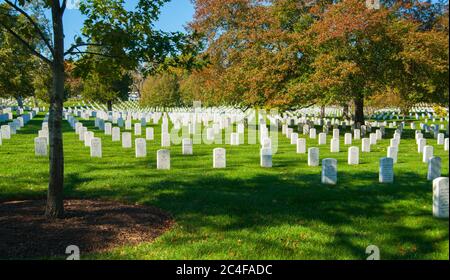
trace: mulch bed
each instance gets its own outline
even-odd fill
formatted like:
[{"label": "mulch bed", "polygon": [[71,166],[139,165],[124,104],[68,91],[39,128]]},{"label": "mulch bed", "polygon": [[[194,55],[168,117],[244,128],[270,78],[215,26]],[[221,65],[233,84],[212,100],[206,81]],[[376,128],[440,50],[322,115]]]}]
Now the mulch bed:
[{"label": "mulch bed", "polygon": [[41,200],[33,201],[17,201],[0,203],[0,259],[46,258],[60,256],[64,257],[67,245],[77,245],[80,249],[81,259],[84,253],[105,251],[121,245],[131,245],[139,243],[152,241],[171,227],[174,223],[170,215],[155,207],[135,205],[128,205],[115,202],[95,200],[65,200],[65,207],[66,218],[58,220],[49,220],[44,217],[45,201]]}]

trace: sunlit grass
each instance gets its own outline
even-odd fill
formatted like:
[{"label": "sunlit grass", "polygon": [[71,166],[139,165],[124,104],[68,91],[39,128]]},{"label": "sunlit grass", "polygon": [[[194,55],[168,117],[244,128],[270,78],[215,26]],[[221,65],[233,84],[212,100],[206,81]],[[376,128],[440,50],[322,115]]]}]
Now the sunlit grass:
[{"label": "sunlit grass", "polygon": [[[387,129],[387,138],[371,149],[372,153],[361,153],[361,165],[347,166],[347,149],[341,136],[341,153],[329,153],[329,135],[327,145],[317,146],[317,140],[307,139],[307,147],[320,147],[320,159],[330,157],[338,159],[338,186],[325,186],[320,183],[320,167],[307,167],[307,154],[296,154],[296,149],[280,132],[278,153],[273,158],[274,168],[268,169],[259,168],[259,145],[194,145],[194,156],[182,156],[180,145],[171,147],[171,171],[156,171],[156,152],[160,148],[160,127],[155,125],[155,141],[148,141],[148,158],[136,160],[133,149],[123,149],[120,142],[112,142],[110,137],[94,129],[95,137],[102,137],[103,159],[91,159],[88,150],[65,121],[64,125],[65,169],[65,196],[77,198],[98,198],[135,203],[155,205],[173,214],[177,225],[152,243],[129,247],[120,247],[108,253],[85,255],[81,258],[118,259],[366,259],[365,248],[372,244],[380,247],[382,259],[449,259],[449,222],[432,218],[432,186],[426,179],[427,168],[417,152],[412,130],[406,129],[400,146],[399,161],[395,166],[395,183],[384,185],[378,183],[379,158],[386,156],[393,129]],[[0,150],[0,200],[45,198],[48,178],[48,159],[35,157],[33,140],[40,128],[43,117],[42,113],[10,140],[4,140]],[[212,169],[212,150],[216,147],[225,147],[227,151],[227,169],[219,170]],[[448,153],[431,138],[426,143],[435,147],[435,155],[442,157],[443,176],[448,176]],[[82,122],[93,130],[93,120]],[[354,141],[353,145],[361,147],[361,141]]]}]

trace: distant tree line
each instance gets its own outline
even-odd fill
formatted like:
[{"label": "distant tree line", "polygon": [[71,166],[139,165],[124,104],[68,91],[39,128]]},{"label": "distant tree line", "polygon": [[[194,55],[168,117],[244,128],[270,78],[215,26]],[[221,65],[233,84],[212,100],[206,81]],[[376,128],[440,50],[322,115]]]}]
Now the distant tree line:
[{"label": "distant tree line", "polygon": [[330,104],[343,106],[345,110],[353,109],[351,113],[356,121],[363,122],[365,106],[397,106],[406,112],[413,105],[419,102],[426,102],[444,105],[448,102],[448,1],[381,1],[380,9],[374,9],[361,0],[324,1],[272,0],[195,0],[195,18],[189,25],[190,31],[199,35],[199,45],[203,46],[194,59],[204,62],[203,67],[187,70],[174,67],[165,67],[157,74],[147,78],[142,94],[142,103],[152,105],[188,104],[193,100],[199,100],[206,104],[226,104],[243,108],[254,107],[277,107],[281,109],[292,109],[313,105],[324,106]]}]

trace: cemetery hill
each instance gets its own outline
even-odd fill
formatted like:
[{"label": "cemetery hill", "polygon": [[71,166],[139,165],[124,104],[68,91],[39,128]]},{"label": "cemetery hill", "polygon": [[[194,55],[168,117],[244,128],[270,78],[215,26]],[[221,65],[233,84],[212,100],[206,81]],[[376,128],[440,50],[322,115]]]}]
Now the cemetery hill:
[{"label": "cemetery hill", "polygon": [[134,9],[119,1],[81,0],[78,8],[85,20],[74,42],[64,46],[66,1],[0,1],[0,242],[0,259],[146,259],[157,260],[224,259],[231,260],[404,259],[449,260],[449,191],[448,26],[448,1],[402,5],[395,1],[383,1],[377,7],[358,0],[327,1],[305,6],[301,1],[193,0],[194,14],[183,32],[166,32],[156,29],[154,24],[167,1],[140,1]]}]

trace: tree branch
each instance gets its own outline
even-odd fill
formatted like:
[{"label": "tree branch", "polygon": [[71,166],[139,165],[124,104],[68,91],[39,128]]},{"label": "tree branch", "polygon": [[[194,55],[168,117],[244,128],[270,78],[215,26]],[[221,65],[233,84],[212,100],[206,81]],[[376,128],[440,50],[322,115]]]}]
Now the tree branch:
[{"label": "tree branch", "polygon": [[115,56],[99,53],[88,51],[71,51],[70,54],[74,55],[89,54],[101,56],[111,58],[117,58],[117,56]]},{"label": "tree branch", "polygon": [[67,0],[63,0],[61,7],[61,11],[63,14],[66,8]]},{"label": "tree branch", "polygon": [[36,22],[32,19],[30,15],[28,15],[25,11],[15,4],[8,0],[3,0],[21,14],[25,16],[30,22],[36,30],[41,38],[49,49],[52,55],[54,54],[54,51],[51,45],[50,44],[50,40],[47,38],[46,37],[44,33],[40,28]]},{"label": "tree branch", "polygon": [[63,54],[66,55],[67,55],[71,53],[76,49],[78,49],[78,47],[87,46],[102,46],[102,44],[96,43],[77,43],[79,44],[74,44]]},{"label": "tree branch", "polygon": [[13,36],[18,40],[27,48],[32,52],[32,54],[43,60],[45,62],[49,64],[50,65],[52,65],[52,61],[47,58],[41,54],[37,51],[29,44],[22,38],[10,28],[5,25],[4,23],[0,22],[0,25],[4,28]]}]

